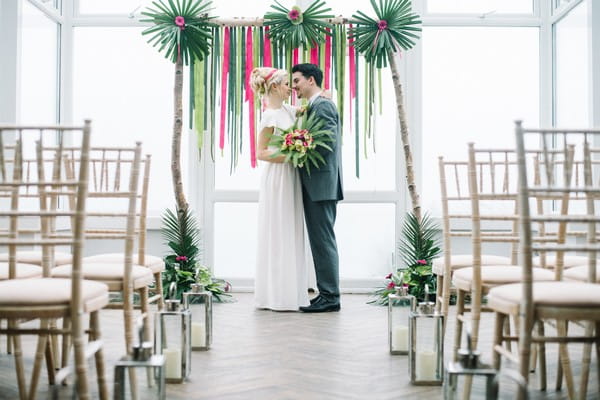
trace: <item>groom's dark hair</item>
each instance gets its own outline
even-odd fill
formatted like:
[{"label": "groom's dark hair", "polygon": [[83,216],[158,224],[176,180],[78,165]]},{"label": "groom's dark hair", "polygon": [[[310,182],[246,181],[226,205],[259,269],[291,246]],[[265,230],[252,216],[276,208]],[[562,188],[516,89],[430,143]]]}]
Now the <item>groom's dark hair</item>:
[{"label": "groom's dark hair", "polygon": [[292,73],[299,72],[307,79],[313,77],[318,87],[322,87],[321,86],[323,79],[323,73],[317,65],[309,63],[298,64],[294,65],[292,69]]}]

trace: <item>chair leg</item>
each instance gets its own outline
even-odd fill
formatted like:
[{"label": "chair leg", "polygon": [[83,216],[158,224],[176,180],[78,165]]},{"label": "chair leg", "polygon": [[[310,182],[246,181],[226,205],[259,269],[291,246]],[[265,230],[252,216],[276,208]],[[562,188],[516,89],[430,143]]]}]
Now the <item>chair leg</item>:
[{"label": "chair leg", "polygon": [[[15,362],[15,366],[20,399],[25,400],[27,399],[27,391],[25,377],[25,373],[23,363],[23,359],[21,343],[21,339],[19,335],[9,335],[8,337],[12,342],[12,350]],[[18,328],[18,322],[13,319],[8,319],[8,328],[13,330]]]},{"label": "chair leg", "polygon": [[87,368],[85,354],[85,344],[80,322],[75,323],[73,320],[74,326],[72,330],[74,332],[72,342],[73,340],[73,346],[75,365],[75,369],[77,392],[80,399],[85,400],[91,399],[89,391],[87,376]]},{"label": "chair leg", "polygon": [[[517,329],[519,340],[518,344],[519,358],[519,372],[527,385],[529,382],[529,376],[532,341],[531,336],[533,328],[533,323],[520,319],[525,317],[521,315],[514,320],[519,321]],[[523,400],[526,396],[520,389],[517,396],[517,400]]]},{"label": "chair leg", "polygon": [[146,322],[144,325],[145,328],[144,333],[144,341],[152,341],[152,329],[151,323],[152,325],[152,319],[150,315],[148,299],[149,299],[149,291],[148,287],[144,287],[138,291],[140,298],[140,309],[143,314],[146,314]]},{"label": "chair leg", "polygon": [[[588,388],[589,377],[591,360],[592,342],[587,342],[589,343],[584,343],[583,350],[583,354],[581,372],[580,395],[583,399],[586,396]],[[585,321],[585,336],[592,338],[594,334],[594,324],[589,321]]]},{"label": "chair leg", "polygon": [[[61,363],[61,368],[67,367],[70,351],[70,344],[71,335],[68,333],[64,333],[62,339]],[[63,320],[63,331],[69,332],[71,327],[70,318],[66,317]]]},{"label": "chair leg", "polygon": [[[503,313],[495,312],[495,318],[494,335],[492,347],[492,364],[493,368],[499,371],[501,366],[501,354],[495,350],[495,346],[501,346],[503,342],[503,329],[505,322],[506,317]],[[498,385],[491,388],[492,393],[491,394],[493,399],[498,398]]]},{"label": "chair leg", "polygon": [[455,334],[455,338],[453,350],[453,361],[457,360],[458,351],[460,347],[461,343],[463,323],[461,318],[465,317],[464,315],[465,292],[461,290],[457,290],[457,304],[456,317]]},{"label": "chair leg", "polygon": [[161,272],[158,272],[154,274],[155,284],[156,290],[159,295],[160,296],[157,304],[158,308],[158,310],[162,311],[164,307],[163,284],[162,286],[162,276]]},{"label": "chair leg", "polygon": [[46,345],[45,352],[46,364],[48,375],[48,381],[50,385],[54,385],[55,383],[55,373],[56,369],[55,358],[52,352],[51,346],[50,345],[48,341],[47,340]]},{"label": "chair leg", "polygon": [[[48,342],[48,335],[44,334],[40,334],[38,337],[38,341],[36,350],[34,358],[34,362],[30,380],[29,397],[31,400],[35,399],[35,395],[37,390],[37,386],[39,381],[39,377],[42,366],[43,361],[46,354],[46,350]],[[44,330],[49,329],[50,323],[48,319],[44,318],[40,320],[40,329]],[[54,369],[52,367],[50,370]]]},{"label": "chair leg", "polygon": [[[564,343],[559,343],[559,353],[560,361],[566,382],[568,394],[570,399],[576,399],[575,386],[573,376],[570,364],[570,360],[567,345]],[[559,337],[566,337],[568,330],[567,321],[557,321],[557,332]]]},{"label": "chair leg", "polygon": [[[596,357],[597,365],[600,365],[600,321],[599,321],[595,323],[595,337]],[[600,387],[600,367],[598,367],[597,380],[598,387]]]},{"label": "chair leg", "polygon": [[[540,390],[545,391],[547,387],[547,374],[546,357],[546,353],[545,342],[541,341],[538,346],[539,358],[540,387]],[[545,337],[545,328],[543,320],[539,320],[537,328],[538,328],[538,337]]]},{"label": "chair leg", "polygon": [[[108,400],[109,396],[107,384],[105,377],[105,367],[104,360],[103,347],[100,347],[95,354],[95,361],[97,377],[98,389],[100,396],[100,400]],[[90,313],[90,328],[91,336],[93,340],[101,340],[101,335],[99,319],[99,311],[94,312]]]},{"label": "chair leg", "polygon": [[[510,323],[510,317],[503,319],[504,323],[503,325],[504,333],[506,336],[510,336],[511,332]],[[506,345],[507,350],[512,352],[512,342],[507,340]],[[518,332],[518,329],[515,328],[515,331]]]}]

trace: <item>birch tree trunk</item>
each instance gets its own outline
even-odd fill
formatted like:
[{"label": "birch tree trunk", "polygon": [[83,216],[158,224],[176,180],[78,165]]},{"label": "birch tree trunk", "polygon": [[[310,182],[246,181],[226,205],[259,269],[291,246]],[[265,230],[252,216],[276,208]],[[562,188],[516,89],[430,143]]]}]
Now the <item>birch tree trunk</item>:
[{"label": "birch tree trunk", "polygon": [[388,58],[391,70],[397,105],[397,110],[401,131],[401,139],[404,151],[405,159],[407,185],[412,203],[413,213],[419,222],[421,221],[421,211],[420,200],[415,181],[412,153],[410,144],[408,128],[404,106],[404,102],[401,82],[398,67],[395,58],[395,53],[388,51]]},{"label": "birch tree trunk", "polygon": [[180,215],[187,210],[188,204],[183,189],[181,166],[181,142],[183,118],[182,113],[183,68],[183,64],[181,56],[179,56],[175,65],[174,101],[174,120],[172,140],[171,163],[172,179],[178,214]]}]

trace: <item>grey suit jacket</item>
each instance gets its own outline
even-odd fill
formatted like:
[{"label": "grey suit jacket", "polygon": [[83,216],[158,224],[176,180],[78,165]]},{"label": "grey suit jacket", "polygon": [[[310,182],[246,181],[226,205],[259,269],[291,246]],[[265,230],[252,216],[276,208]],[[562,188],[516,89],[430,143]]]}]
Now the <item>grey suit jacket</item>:
[{"label": "grey suit jacket", "polygon": [[320,119],[324,121],[322,129],[330,131],[333,135],[334,141],[329,144],[333,151],[318,147],[318,150],[327,163],[317,168],[312,167],[310,176],[304,167],[300,169],[300,173],[301,181],[309,196],[312,201],[337,200],[343,200],[341,156],[341,127],[339,114],[335,105],[331,100],[321,97],[317,97],[311,105],[308,111],[309,115],[315,114]]}]

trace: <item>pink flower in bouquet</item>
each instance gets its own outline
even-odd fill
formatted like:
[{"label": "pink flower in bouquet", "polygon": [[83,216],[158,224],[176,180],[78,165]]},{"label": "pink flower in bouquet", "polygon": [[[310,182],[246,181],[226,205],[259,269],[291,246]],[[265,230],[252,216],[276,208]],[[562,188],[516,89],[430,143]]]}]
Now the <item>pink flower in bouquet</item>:
[{"label": "pink flower in bouquet", "polygon": [[392,277],[392,273],[390,273],[384,277],[386,278],[384,279],[391,279]]},{"label": "pink flower in bouquet", "polygon": [[185,262],[189,260],[188,259],[187,256],[176,256],[175,260],[177,261],[181,261]]},{"label": "pink flower in bouquet", "polygon": [[394,289],[396,285],[395,284],[394,282],[389,282],[386,287],[388,289]]},{"label": "pink flower in bouquet", "polygon": [[175,24],[178,26],[183,30],[185,25],[185,21],[184,17],[180,16],[176,16],[175,19]]},{"label": "pink flower in bouquet", "polygon": [[424,259],[419,259],[421,260],[416,260],[416,264],[421,265],[427,265],[427,261]]},{"label": "pink flower in bouquet", "polygon": [[381,31],[386,29],[388,25],[386,20],[380,20],[378,23],[378,30]]}]

